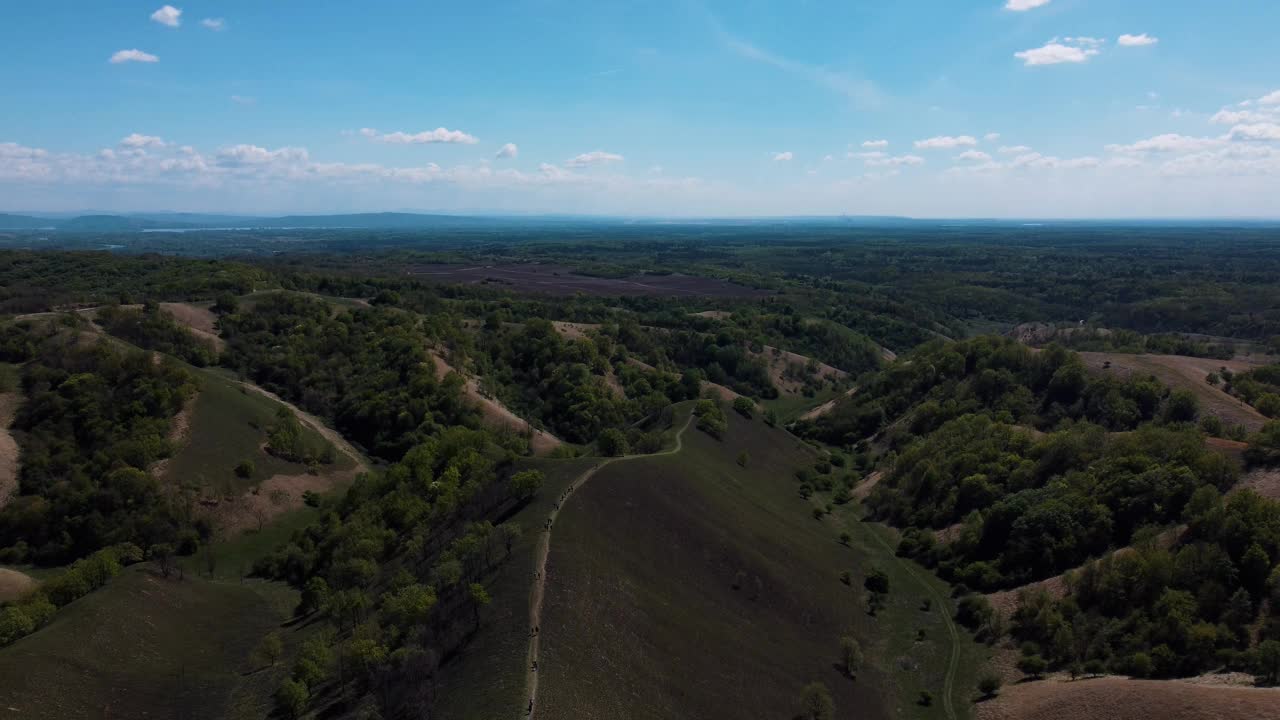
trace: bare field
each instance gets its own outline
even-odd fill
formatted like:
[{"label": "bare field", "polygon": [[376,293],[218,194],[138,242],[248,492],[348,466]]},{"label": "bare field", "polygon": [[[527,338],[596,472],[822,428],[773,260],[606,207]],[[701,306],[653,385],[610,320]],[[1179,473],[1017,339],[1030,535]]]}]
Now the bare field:
[{"label": "bare field", "polygon": [[1167,720],[1259,720],[1280,718],[1280,690],[1208,684],[1188,681],[1161,681],[1106,677],[1073,681],[1057,679],[1020,683],[1005,687],[997,698],[978,703],[976,709],[977,720],[1145,720],[1152,717]]},{"label": "bare field", "polygon": [[218,335],[216,315],[207,307],[184,303],[160,303],[161,309],[169,314],[180,323],[184,325],[194,334],[198,337],[212,342],[216,350],[221,353],[225,346],[225,341]]},{"label": "bare field", "polygon": [[[762,359],[768,364],[769,374],[773,383],[782,393],[795,396],[802,392],[804,385],[802,381],[785,378],[788,369],[794,366],[799,366],[801,375],[806,374],[811,358],[792,352],[765,345],[762,353],[754,353],[755,356]],[[824,363],[816,362],[815,376],[824,381],[835,381],[847,377],[847,372]]]},{"label": "bare field", "polygon": [[1240,360],[1224,360],[1166,355],[1137,355],[1116,353],[1082,352],[1078,353],[1090,369],[1115,373],[1123,377],[1135,374],[1144,375],[1151,374],[1172,387],[1190,390],[1200,401],[1203,410],[1216,416],[1227,423],[1244,425],[1250,432],[1258,431],[1267,419],[1250,406],[1205,381],[1207,375],[1224,367],[1234,372],[1244,372],[1257,366],[1255,362]]},{"label": "bare field", "polygon": [[11,602],[19,599],[39,584],[35,579],[22,572],[7,568],[0,568],[0,602]]},{"label": "bare field", "polygon": [[603,278],[576,274],[566,266],[535,264],[515,264],[472,266],[437,264],[427,264],[406,268],[406,274],[424,279],[446,283],[481,284],[520,292],[559,295],[632,296],[673,296],[756,297],[770,295],[768,291],[755,289],[716,279],[682,275],[641,275],[628,278]]}]

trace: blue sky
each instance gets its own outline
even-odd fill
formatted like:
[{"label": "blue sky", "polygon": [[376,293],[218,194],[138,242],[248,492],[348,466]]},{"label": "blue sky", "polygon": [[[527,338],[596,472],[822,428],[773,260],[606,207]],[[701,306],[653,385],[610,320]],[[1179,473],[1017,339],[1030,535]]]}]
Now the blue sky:
[{"label": "blue sky", "polygon": [[224,0],[197,2],[23,3],[0,1],[0,108],[0,210],[172,210],[246,212],[334,212],[384,210],[492,211],[680,215],[891,214],[940,217],[1280,216],[1280,4],[1271,0],[854,0],[716,0],[297,3]]}]

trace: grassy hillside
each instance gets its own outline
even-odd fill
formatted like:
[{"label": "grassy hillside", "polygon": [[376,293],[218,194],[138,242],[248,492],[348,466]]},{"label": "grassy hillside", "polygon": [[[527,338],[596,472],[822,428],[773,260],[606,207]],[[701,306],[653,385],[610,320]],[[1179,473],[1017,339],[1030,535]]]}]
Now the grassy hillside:
[{"label": "grassy hillside", "polygon": [[[215,371],[200,372],[201,388],[192,410],[186,442],[165,465],[163,474],[166,479],[200,488],[210,495],[229,496],[238,494],[277,474],[297,475],[306,472],[306,466],[284,460],[268,453],[263,449],[267,439],[267,428],[275,422],[280,404],[259,394],[244,390],[234,381]],[[250,460],[255,468],[248,478],[237,477],[234,467],[243,460]],[[308,443],[320,446],[325,441],[310,428],[303,424],[302,431]],[[353,463],[344,453],[335,453],[335,469],[348,469]]]},{"label": "grassy hillside", "polygon": [[[723,443],[690,428],[681,454],[611,464],[576,494],[557,524],[549,562],[546,607],[543,618],[539,718],[793,717],[801,687],[815,679],[830,686],[840,715],[889,718],[893,713],[883,668],[867,668],[855,683],[836,669],[840,636],[854,635],[870,648],[873,628],[858,591],[840,582],[840,572],[849,569],[860,582],[863,562],[854,551],[839,544],[829,526],[813,519],[808,506],[795,492],[794,468],[813,462],[811,454],[784,432],[733,416]],[[735,462],[744,449],[751,455],[744,469]]]},{"label": "grassy hillside", "polygon": [[261,595],[245,585],[212,583],[189,575],[183,580],[162,579],[148,567],[135,566],[112,581],[108,586],[64,608],[49,626],[0,651],[0,706],[9,709],[11,717],[46,719],[105,717],[131,718],[152,717],[195,719],[225,717],[231,692],[241,683],[252,682],[251,648],[282,619]]},{"label": "grassy hillside", "polygon": [[502,564],[491,583],[486,583],[494,602],[483,613],[480,629],[468,644],[455,656],[447,661],[443,669],[437,711],[440,717],[455,720],[489,720],[511,716],[525,704],[525,657],[528,641],[529,598],[535,552],[542,522],[559,496],[570,483],[598,462],[599,458],[579,458],[566,460],[527,458],[520,461],[520,469],[538,469],[546,475],[544,485],[532,502],[511,518],[525,530],[513,548],[511,559]]}]

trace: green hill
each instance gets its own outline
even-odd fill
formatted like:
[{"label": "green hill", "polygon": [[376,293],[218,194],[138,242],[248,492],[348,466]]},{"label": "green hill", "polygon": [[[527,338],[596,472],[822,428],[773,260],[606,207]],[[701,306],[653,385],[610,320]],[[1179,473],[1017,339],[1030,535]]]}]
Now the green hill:
[{"label": "green hill", "polygon": [[[540,635],[537,718],[695,718],[793,717],[802,686],[817,680],[831,688],[840,717],[947,717],[939,702],[928,708],[910,704],[924,688],[941,693],[952,649],[943,613],[920,611],[926,597],[938,608],[946,601],[946,586],[923,572],[918,578],[875,535],[882,531],[856,522],[857,507],[845,505],[823,520],[815,520],[810,502],[798,496],[795,469],[813,464],[817,455],[785,432],[732,414],[723,442],[689,426],[679,453],[614,462],[601,469],[566,502],[553,530]],[[529,700],[524,687],[530,592],[539,524],[560,492],[594,462],[542,460],[548,480],[537,502],[516,518],[527,529],[520,547],[494,584],[496,599],[473,642],[444,668],[439,707],[443,717],[480,720],[525,711]],[[868,615],[861,580],[872,565],[888,570],[894,589],[887,608],[874,617]],[[844,676],[837,665],[841,636],[858,638],[868,659],[856,682]],[[982,654],[981,647],[962,639],[957,651],[967,662]],[[978,662],[969,662],[956,684],[968,683]],[[844,528],[854,530],[850,547],[837,541]],[[955,693],[962,700],[970,683]]]}]

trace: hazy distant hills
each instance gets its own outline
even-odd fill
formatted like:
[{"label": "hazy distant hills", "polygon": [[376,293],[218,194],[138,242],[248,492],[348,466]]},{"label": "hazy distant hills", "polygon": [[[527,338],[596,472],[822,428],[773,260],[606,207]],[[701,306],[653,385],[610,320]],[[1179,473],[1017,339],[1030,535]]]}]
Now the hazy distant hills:
[{"label": "hazy distant hills", "polygon": [[493,220],[487,218],[445,215],[405,213],[377,213],[330,215],[297,215],[273,217],[185,213],[122,214],[89,214],[70,217],[42,217],[14,214],[0,214],[0,230],[52,230],[72,232],[109,232],[172,229],[273,228],[338,228],[405,229],[468,225]]}]

